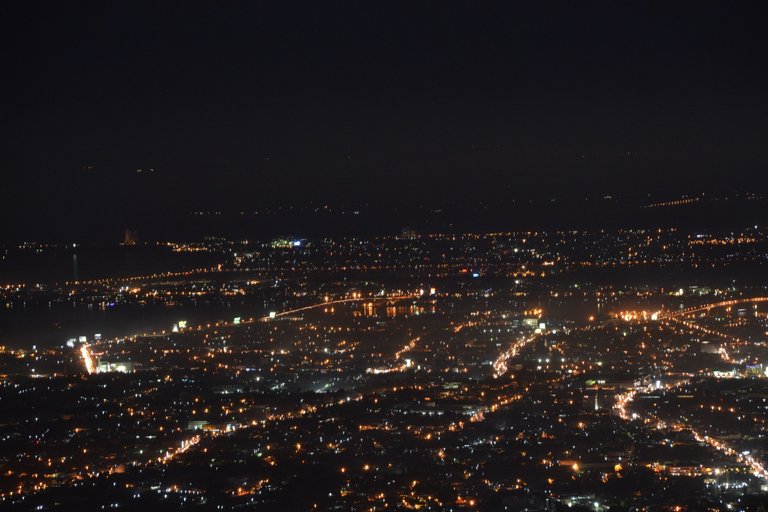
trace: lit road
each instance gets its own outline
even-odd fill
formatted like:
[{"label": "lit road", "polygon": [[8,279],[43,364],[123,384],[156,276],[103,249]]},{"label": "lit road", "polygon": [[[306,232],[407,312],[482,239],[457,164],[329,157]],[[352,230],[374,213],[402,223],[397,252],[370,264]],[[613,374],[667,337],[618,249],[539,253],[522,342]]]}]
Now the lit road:
[{"label": "lit road", "polygon": [[420,340],[422,336],[417,336],[409,341],[409,342],[394,354],[394,362],[399,364],[396,366],[391,366],[380,368],[368,368],[366,373],[379,374],[385,374],[395,372],[401,372],[406,370],[411,367],[410,362],[407,360],[399,362],[402,356],[415,348],[417,344]]},{"label": "lit road", "polygon": [[[658,431],[663,429],[682,430],[689,430],[697,441],[708,445],[713,448],[747,466],[755,476],[768,480],[768,471],[763,464],[748,453],[741,453],[734,449],[725,442],[709,436],[684,423],[678,422],[667,422],[652,415],[640,416],[636,413],[629,411],[629,406],[637,393],[643,391],[641,387],[616,396],[614,408],[623,420],[640,419],[647,424],[653,424]],[[686,379],[665,385],[660,388],[666,391],[673,389],[688,382]]]},{"label": "lit road", "polygon": [[[305,311],[333,305],[354,302],[370,301],[369,302],[386,300],[387,301],[396,301],[417,298],[421,295],[418,294],[409,294],[411,295],[391,296],[367,297],[360,297],[340,299],[330,300],[319,303],[284,311],[270,315],[255,319],[249,319],[241,323],[245,324],[263,321],[267,321],[274,318],[291,315]],[[224,325],[228,325],[226,321]],[[216,324],[221,326],[221,323]]]},{"label": "lit road", "polygon": [[[670,312],[659,315],[660,320],[670,326],[674,323],[679,326],[683,326],[691,330],[697,331],[702,333],[719,337],[735,345],[746,345],[754,342],[750,340],[746,340],[734,335],[699,325],[684,318],[687,315],[723,307],[729,307],[740,304],[768,302],[768,297],[753,297],[751,298],[740,298],[683,309],[675,312]],[[725,347],[721,347],[719,351],[720,356],[725,362],[737,364],[742,364],[748,361],[743,360],[735,360]]]},{"label": "lit road", "polygon": [[534,334],[520,339],[515,342],[505,351],[501,353],[493,363],[494,377],[497,378],[503,376],[508,370],[507,362],[517,356],[524,347],[533,341],[538,337],[538,334]]},{"label": "lit road", "polygon": [[753,297],[751,298],[741,298],[707,304],[702,306],[697,306],[676,311],[672,311],[661,314],[661,318],[671,318],[683,316],[693,313],[709,310],[715,308],[731,306],[743,303],[755,303],[768,302],[768,297]]},{"label": "lit road", "polygon": [[[636,413],[629,410],[630,405],[637,393],[650,390],[645,388],[638,388],[616,396],[614,408],[619,416],[624,420],[641,419],[645,424],[653,425],[658,429],[689,430],[698,442],[704,443],[748,467],[755,476],[768,480],[768,471],[763,463],[756,459],[751,454],[744,452],[739,452],[723,441],[712,437],[683,422],[667,422],[649,414],[641,417]],[[768,297],[754,297],[733,299],[689,308],[660,315],[658,319],[670,326],[682,326],[691,330],[720,337],[736,345],[750,343],[750,341],[742,339],[737,336],[699,325],[683,318],[687,315],[702,312],[721,307],[729,307],[740,304],[768,302]],[[734,360],[727,349],[723,347],[719,351],[720,356],[726,362],[737,364],[742,364],[744,360]],[[661,389],[667,391],[689,382],[687,380],[682,380],[664,385]]]}]

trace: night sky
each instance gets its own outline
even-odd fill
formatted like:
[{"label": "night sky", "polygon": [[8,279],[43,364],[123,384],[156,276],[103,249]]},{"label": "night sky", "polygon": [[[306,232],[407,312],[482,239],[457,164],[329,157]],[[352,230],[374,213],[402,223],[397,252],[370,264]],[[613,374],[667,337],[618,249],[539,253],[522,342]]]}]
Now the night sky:
[{"label": "night sky", "polygon": [[644,194],[670,198],[683,192],[766,189],[767,86],[765,20],[743,3],[605,2],[506,2],[502,8],[487,3],[409,2],[211,2],[207,5],[185,2],[49,2],[0,7],[3,46],[2,205],[4,236],[13,239],[64,230],[81,233],[92,222],[118,232],[135,218],[178,218],[196,209],[254,209],[267,204],[353,200],[373,202],[502,199],[529,195]]}]

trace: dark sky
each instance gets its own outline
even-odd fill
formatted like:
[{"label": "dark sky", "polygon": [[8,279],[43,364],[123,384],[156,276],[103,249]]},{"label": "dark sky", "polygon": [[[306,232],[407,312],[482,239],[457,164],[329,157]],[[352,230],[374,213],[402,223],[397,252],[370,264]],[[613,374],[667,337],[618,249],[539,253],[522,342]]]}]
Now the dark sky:
[{"label": "dark sky", "polygon": [[350,199],[385,202],[394,197],[410,200],[620,192],[671,195],[684,191],[737,189],[763,191],[768,183],[766,147],[768,77],[763,17],[742,2],[506,2],[497,6],[482,2],[210,2],[204,7],[194,2],[24,2],[2,6],[4,107],[2,118],[2,211],[10,233],[33,235],[41,226],[86,225],[97,215],[118,222],[147,211],[163,214],[210,208],[252,209],[264,204]]}]

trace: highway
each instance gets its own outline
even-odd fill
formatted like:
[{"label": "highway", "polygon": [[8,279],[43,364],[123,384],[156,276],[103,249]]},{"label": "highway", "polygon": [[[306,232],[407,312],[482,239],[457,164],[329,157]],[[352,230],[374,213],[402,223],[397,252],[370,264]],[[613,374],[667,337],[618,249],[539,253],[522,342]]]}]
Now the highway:
[{"label": "highway", "polygon": [[732,299],[725,301],[687,308],[682,310],[665,312],[660,315],[660,319],[681,317],[686,315],[703,311],[707,311],[714,308],[725,307],[731,306],[743,303],[753,303],[768,302],[768,297],[754,297],[750,298],[744,298]]}]

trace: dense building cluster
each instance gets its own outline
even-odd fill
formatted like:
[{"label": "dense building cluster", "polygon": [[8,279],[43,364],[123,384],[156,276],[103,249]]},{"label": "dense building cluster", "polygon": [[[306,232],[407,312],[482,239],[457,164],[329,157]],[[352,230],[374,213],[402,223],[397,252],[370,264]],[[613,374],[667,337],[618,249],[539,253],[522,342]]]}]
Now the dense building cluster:
[{"label": "dense building cluster", "polygon": [[[11,510],[99,509],[306,510],[752,510],[768,500],[768,378],[768,283],[763,278],[767,255],[765,230],[753,227],[736,232],[683,232],[676,229],[419,235],[411,231],[395,237],[328,239],[282,238],[266,242],[221,240],[126,247],[204,256],[186,270],[40,283],[10,283],[0,287],[4,315],[47,310],[53,314],[138,315],[149,318],[142,332],[120,327],[31,343],[9,337],[0,350],[0,508]],[[24,245],[7,251],[67,251],[70,247]]]}]

